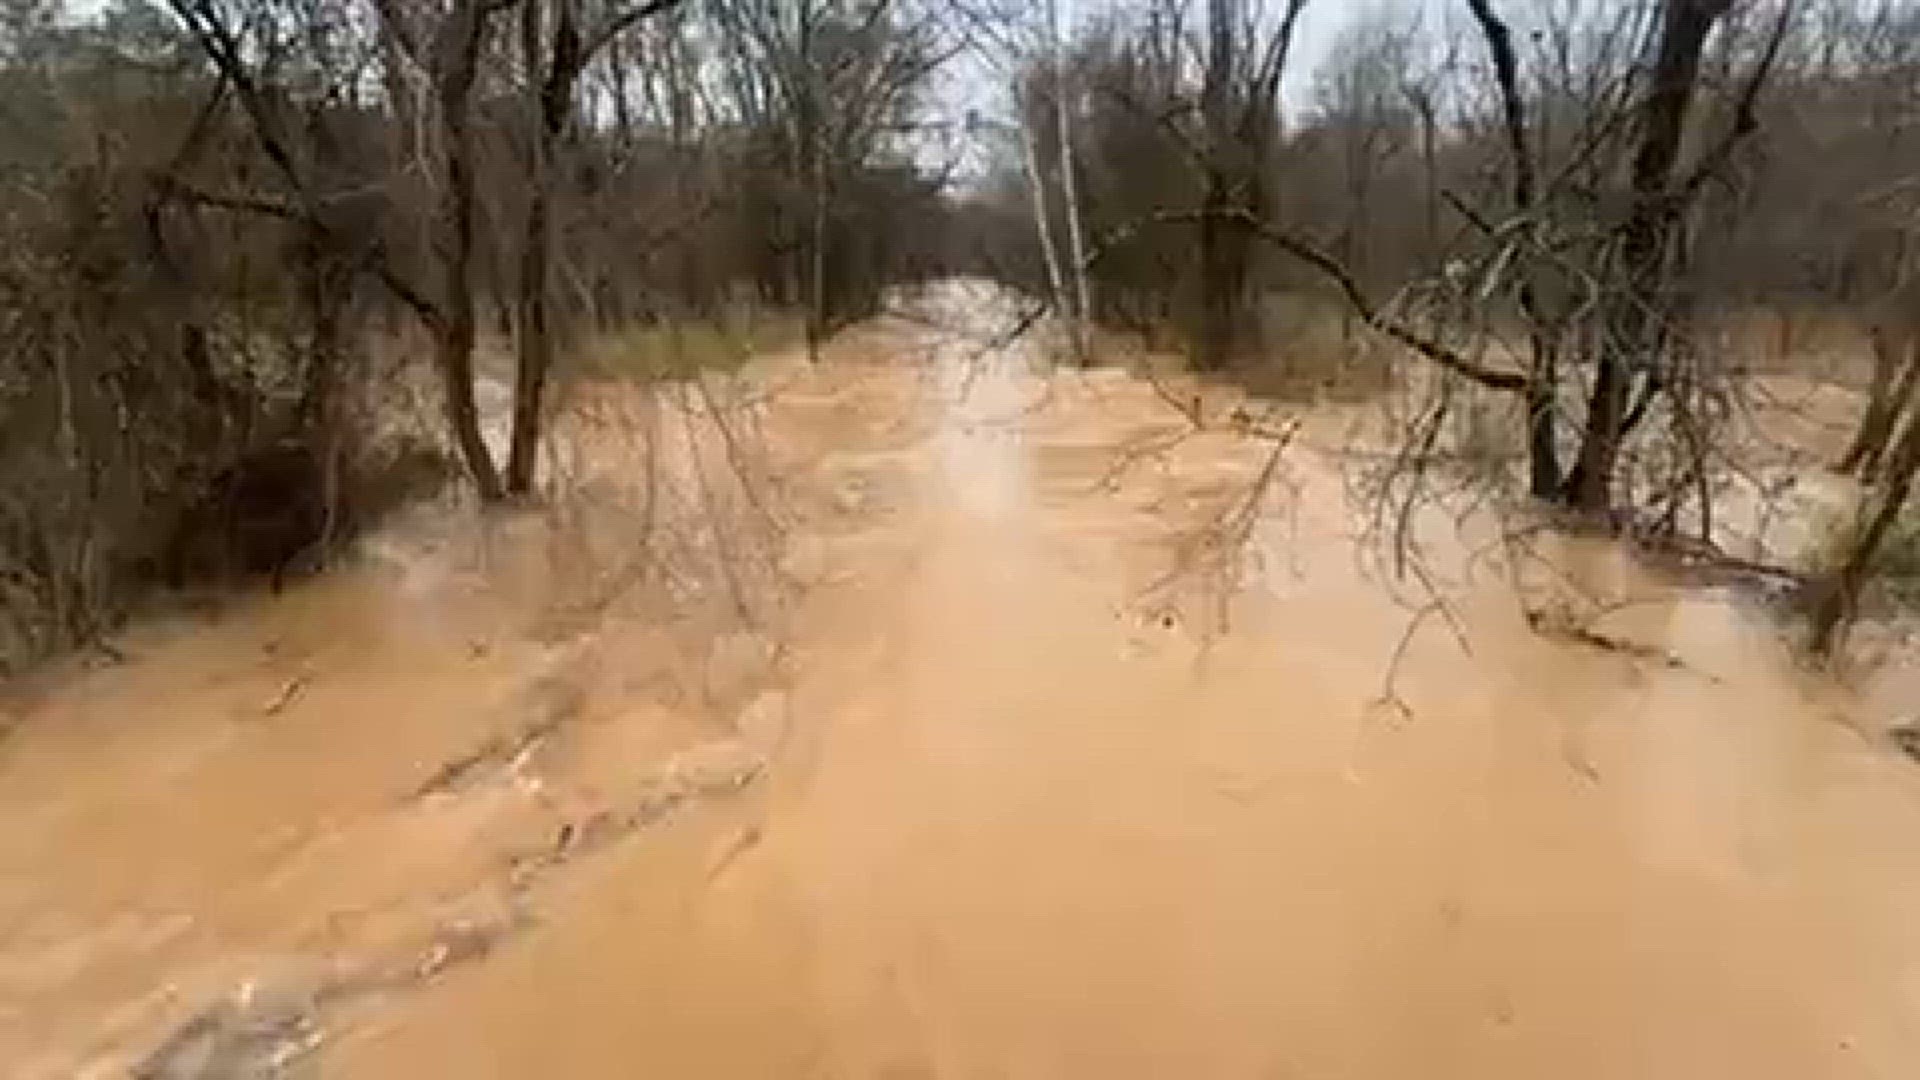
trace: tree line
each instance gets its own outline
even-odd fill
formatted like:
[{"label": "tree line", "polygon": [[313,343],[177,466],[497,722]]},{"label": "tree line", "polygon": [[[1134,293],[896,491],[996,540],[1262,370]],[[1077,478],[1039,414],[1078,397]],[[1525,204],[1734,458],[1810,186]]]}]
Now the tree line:
[{"label": "tree line", "polygon": [[[1735,426],[1749,415],[1758,361],[1728,330],[1765,313],[1779,323],[1782,351],[1796,350],[1795,325],[1836,322],[1856,329],[1875,355],[1852,448],[1831,464],[1867,483],[1864,505],[1832,572],[1804,588],[1816,650],[1829,650],[1906,505],[1920,453],[1920,292],[1913,283],[1920,144],[1920,6],[1904,0],[1471,0],[1360,13],[1310,81],[1286,77],[1305,0],[1143,0],[1090,12],[1071,26],[1031,13],[1026,34],[984,34],[1009,66],[1004,151],[973,205],[988,241],[980,263],[1073,322],[1166,332],[1203,373],[1308,363],[1273,310],[1317,306],[1401,349],[1394,378],[1427,378],[1431,397],[1402,433],[1400,490],[1412,499],[1450,421],[1490,398],[1511,418],[1495,449],[1515,463],[1478,476],[1581,521],[1724,561],[1716,515],[1728,477],[1747,467]],[[1018,9],[982,2],[975,23],[1002,26]]]},{"label": "tree line", "polygon": [[[1859,424],[1834,464],[1866,493],[1835,568],[1804,591],[1817,649],[1830,647],[1902,524],[1920,459],[1920,304],[1914,273],[1920,103],[1920,5],[1910,0],[1457,0],[1361,13],[1308,79],[1295,40],[1322,0],[248,0],[0,0],[0,657],[94,641],[144,590],[237,572],[278,572],[391,506],[413,477],[455,471],[485,504],[535,497],[555,378],[588,334],[663,323],[725,323],[746,305],[790,313],[813,352],[838,329],[878,313],[892,287],[960,270],[987,274],[1041,302],[1084,362],[1104,329],[1152,331],[1209,375],[1310,364],[1289,312],[1331,313],[1345,338],[1389,342],[1388,377],[1418,398],[1382,490],[1410,503],[1459,458],[1465,418],[1500,413],[1475,483],[1593,524],[1716,557],[1727,479],[1747,465],[1736,429],[1750,409],[1758,364],[1737,329],[1766,312],[1790,354],[1812,324],[1851,326],[1871,348]],[[420,380],[439,415],[434,446],[406,444],[387,429],[392,397]],[[503,412],[482,407],[488,382],[509,400]]]}]

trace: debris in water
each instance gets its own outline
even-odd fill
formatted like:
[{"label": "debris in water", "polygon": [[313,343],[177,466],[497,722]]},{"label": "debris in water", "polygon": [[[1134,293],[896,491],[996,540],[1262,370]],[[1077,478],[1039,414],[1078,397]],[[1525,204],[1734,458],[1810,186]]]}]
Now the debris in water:
[{"label": "debris in water", "polygon": [[158,1048],[132,1069],[133,1080],[265,1080],[282,1075],[289,1067],[321,1045],[322,1037],[311,1000],[260,995],[250,981],[229,1001],[222,1002],[199,1012],[173,1032]]},{"label": "debris in water", "polygon": [[717,847],[714,857],[710,860],[706,878],[711,881],[718,877],[733,865],[739,857],[757,845],[762,837],[760,825],[750,824],[734,831]]},{"label": "debris in water", "polygon": [[1900,719],[1888,727],[1888,737],[1896,746],[1910,757],[1920,762],[1920,713]]},{"label": "debris in water", "polygon": [[1696,669],[1673,651],[1596,631],[1584,620],[1564,609],[1551,608],[1543,610],[1529,610],[1524,614],[1529,627],[1537,633],[1553,636],[1600,651],[1612,653],[1636,660],[1656,663],[1669,670],[1689,672],[1717,685],[1723,680],[1713,674]]},{"label": "debris in water", "polygon": [[463,920],[452,924],[445,928],[417,964],[414,973],[416,978],[423,982],[431,979],[453,965],[483,958],[490,954],[496,942],[509,927]]},{"label": "debris in water", "polygon": [[310,680],[310,674],[302,673],[290,678],[282,685],[278,693],[263,706],[262,713],[267,716],[277,716],[296,700]]}]

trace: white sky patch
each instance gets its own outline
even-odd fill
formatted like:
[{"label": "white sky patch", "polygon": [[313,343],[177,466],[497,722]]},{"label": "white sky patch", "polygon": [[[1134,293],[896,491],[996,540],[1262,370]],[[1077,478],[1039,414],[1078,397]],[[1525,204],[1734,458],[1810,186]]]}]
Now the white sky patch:
[{"label": "white sky patch", "polygon": [[1293,50],[1283,82],[1284,108],[1293,115],[1312,104],[1314,84],[1321,68],[1332,55],[1342,36],[1351,26],[1374,14],[1398,20],[1418,20],[1421,25],[1436,33],[1444,26],[1449,6],[1463,6],[1463,0],[1309,0],[1297,27]]}]

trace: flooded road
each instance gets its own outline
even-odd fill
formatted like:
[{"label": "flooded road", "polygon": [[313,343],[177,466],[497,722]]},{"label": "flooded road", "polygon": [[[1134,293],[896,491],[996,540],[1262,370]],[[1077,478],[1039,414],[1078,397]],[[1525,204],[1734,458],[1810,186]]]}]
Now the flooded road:
[{"label": "flooded road", "polygon": [[[1654,582],[1604,546],[1556,549],[1558,572],[1630,602],[1604,624],[1631,652],[1533,633],[1498,573],[1455,592],[1466,648],[1435,618],[1420,626],[1358,567],[1334,413],[1312,415],[1281,453],[1230,395],[1202,394],[1200,431],[1176,408],[1192,398],[1113,369],[1040,377],[1024,353],[982,348],[980,336],[904,324],[854,334],[821,367],[779,366],[746,447],[779,536],[736,531],[719,561],[761,568],[718,584],[690,570],[631,604],[611,585],[556,613],[553,594],[600,560],[507,535],[481,559],[457,530],[207,621],[151,628],[120,665],[51,677],[12,706],[21,718],[0,751],[0,1058],[16,1076],[192,1075],[914,1078],[1909,1077],[1920,1057],[1920,769],[1858,734],[1859,702],[1794,669],[1776,632],[1723,597]],[[191,1071],[224,1058],[254,1071]]]}]

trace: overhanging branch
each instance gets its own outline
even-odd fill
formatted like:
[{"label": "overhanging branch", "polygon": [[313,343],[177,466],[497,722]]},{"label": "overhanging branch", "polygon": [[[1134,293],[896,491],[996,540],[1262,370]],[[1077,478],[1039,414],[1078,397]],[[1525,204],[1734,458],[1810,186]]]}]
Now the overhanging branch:
[{"label": "overhanging branch", "polygon": [[296,208],[275,200],[254,196],[212,192],[194,187],[174,177],[161,177],[162,190],[188,202],[213,208],[263,215],[291,221],[306,221],[306,215]]},{"label": "overhanging branch", "polygon": [[1308,240],[1271,223],[1242,207],[1216,210],[1159,211],[1118,227],[1094,245],[1081,266],[1086,271],[1112,248],[1132,237],[1141,227],[1151,224],[1196,223],[1209,217],[1235,221],[1253,235],[1317,270],[1337,287],[1347,303],[1366,325],[1460,376],[1487,388],[1521,394],[1530,388],[1530,378],[1519,372],[1488,367],[1416,330],[1378,309],[1349,271],[1340,261]]},{"label": "overhanging branch", "polygon": [[1677,200],[1682,206],[1690,202],[1711,178],[1722,170],[1739,144],[1759,130],[1758,105],[1759,95],[1776,64],[1797,6],[1794,0],[1786,0],[1781,6],[1762,55],[1744,84],[1730,125],[1718,141],[1703,154],[1682,184]]}]

